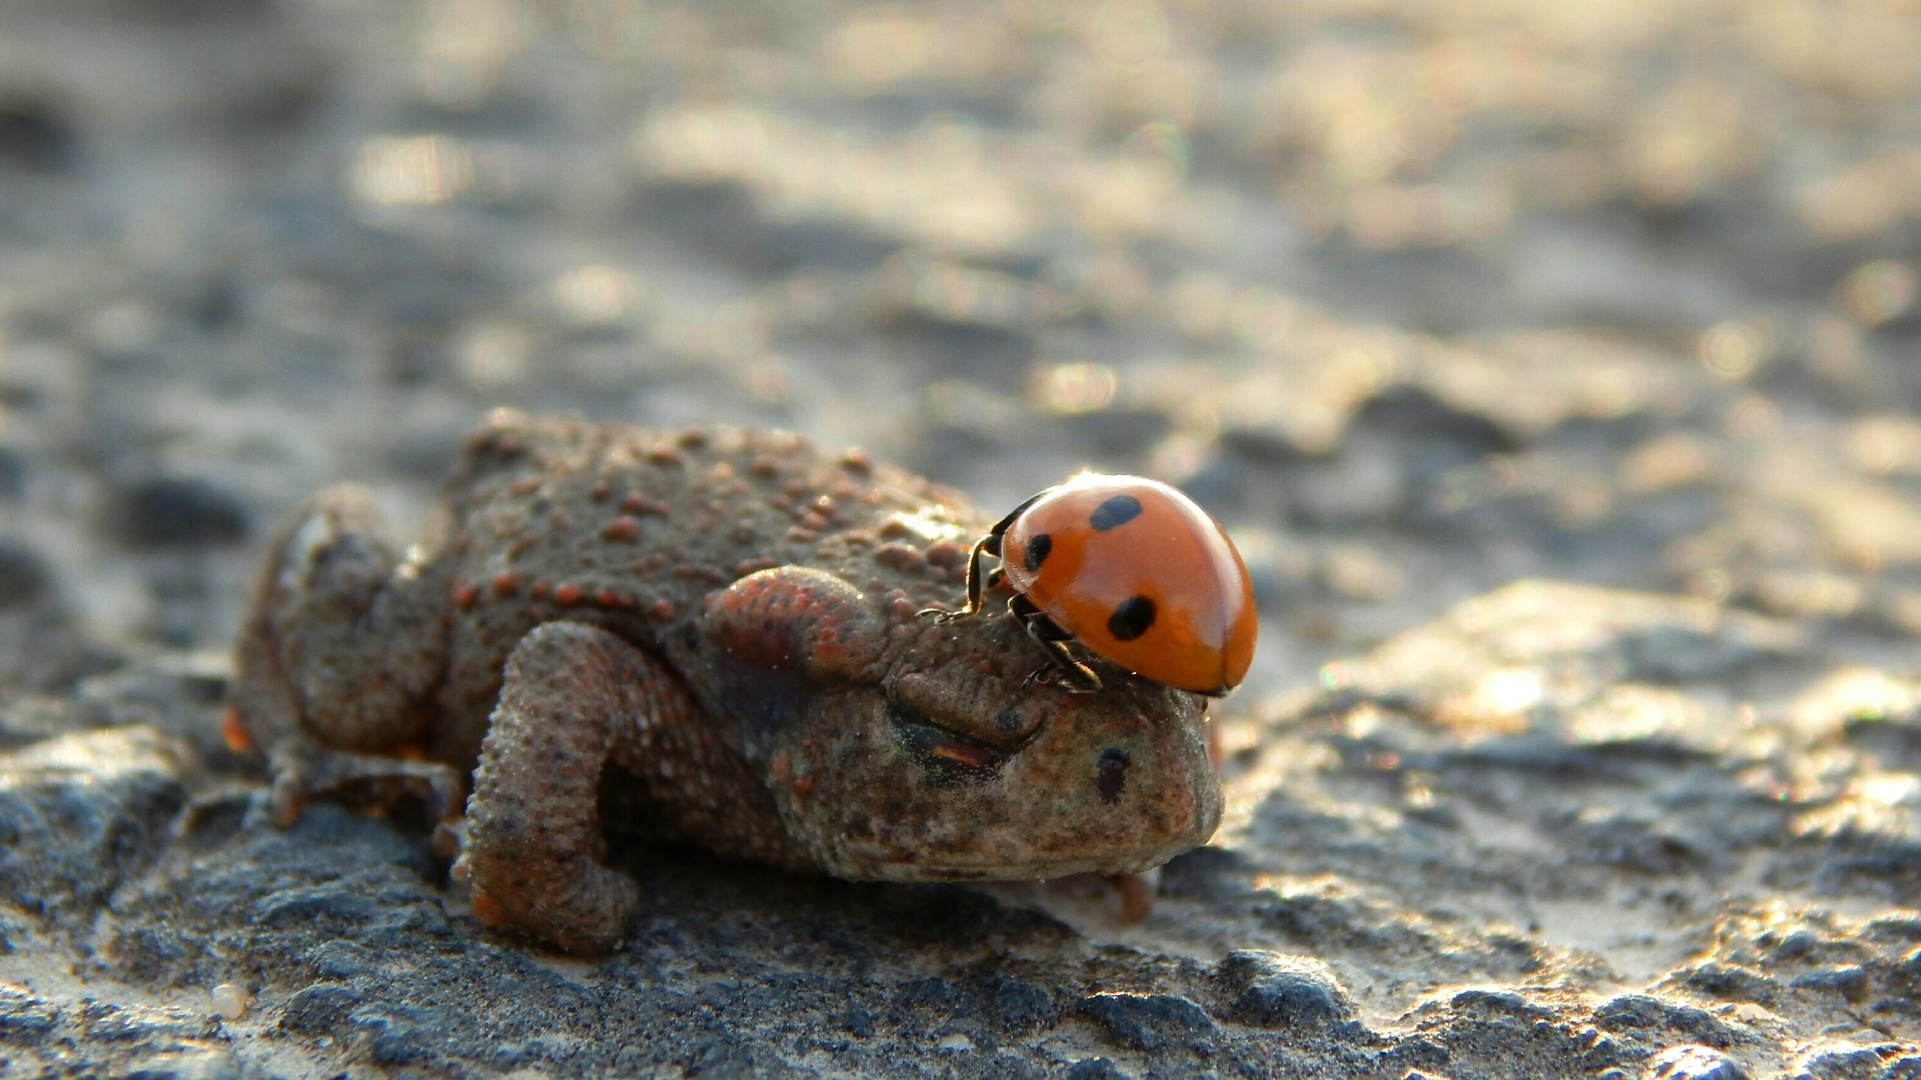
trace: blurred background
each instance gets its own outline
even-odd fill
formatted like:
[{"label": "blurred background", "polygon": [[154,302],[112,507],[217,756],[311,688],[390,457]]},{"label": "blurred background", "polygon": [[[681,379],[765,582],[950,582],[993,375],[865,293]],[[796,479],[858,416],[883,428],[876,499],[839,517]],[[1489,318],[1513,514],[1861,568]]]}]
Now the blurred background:
[{"label": "blurred background", "polygon": [[1298,0],[1148,0],[858,3],[723,0],[15,0],[0,23],[0,686],[47,690],[143,649],[225,650],[262,535],[293,502],[328,481],[373,484],[405,533],[424,513],[461,431],[496,403],[663,425],[713,421],[792,428],[830,445],[852,444],[959,486],[996,511],[1086,465],[1179,483],[1231,528],[1257,580],[1265,643],[1247,694],[1261,696],[1501,583],[1529,574],[1684,593],[1780,615],[1900,656],[1921,627],[1921,7],[1911,0]]}]

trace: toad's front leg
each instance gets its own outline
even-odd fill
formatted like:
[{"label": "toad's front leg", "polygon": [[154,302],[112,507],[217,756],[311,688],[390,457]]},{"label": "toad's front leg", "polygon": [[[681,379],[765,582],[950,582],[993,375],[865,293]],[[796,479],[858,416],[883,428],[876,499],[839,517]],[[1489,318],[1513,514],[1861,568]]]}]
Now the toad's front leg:
[{"label": "toad's front leg", "polygon": [[615,944],[638,899],[637,887],[629,878],[600,864],[604,843],[598,800],[602,770],[608,761],[632,763],[662,749],[656,733],[689,731],[699,710],[677,679],[654,659],[609,632],[580,623],[554,622],[539,626],[520,640],[507,661],[501,693],[482,750],[467,811],[466,848],[459,865],[472,885],[474,914],[485,922],[509,924],[572,951],[601,952]]}]

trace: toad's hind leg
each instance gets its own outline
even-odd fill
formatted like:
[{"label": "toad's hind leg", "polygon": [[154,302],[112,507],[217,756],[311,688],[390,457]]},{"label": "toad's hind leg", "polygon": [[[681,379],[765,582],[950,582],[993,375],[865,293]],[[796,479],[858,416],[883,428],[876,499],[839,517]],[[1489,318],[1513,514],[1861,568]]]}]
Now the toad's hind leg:
[{"label": "toad's hind leg", "polygon": [[350,786],[382,803],[409,795],[425,798],[430,813],[440,817],[457,810],[462,786],[458,774],[444,764],[418,760],[435,720],[433,696],[445,675],[449,628],[447,587],[433,572],[398,559],[382,537],[380,514],[364,488],[338,487],[311,497],[276,535],[254,590],[252,605],[240,637],[225,729],[230,743],[263,749],[273,772],[272,814],[281,824],[291,823],[308,795]]},{"label": "toad's hind leg", "polygon": [[699,709],[673,675],[654,659],[607,631],[579,623],[553,621],[528,632],[509,656],[498,704],[484,742],[467,810],[466,849],[460,865],[473,887],[474,914],[488,923],[506,923],[571,951],[600,952],[613,947],[639,896],[634,882],[599,862],[605,850],[598,803],[603,766],[610,760],[630,764],[643,758],[649,730],[684,730]]}]

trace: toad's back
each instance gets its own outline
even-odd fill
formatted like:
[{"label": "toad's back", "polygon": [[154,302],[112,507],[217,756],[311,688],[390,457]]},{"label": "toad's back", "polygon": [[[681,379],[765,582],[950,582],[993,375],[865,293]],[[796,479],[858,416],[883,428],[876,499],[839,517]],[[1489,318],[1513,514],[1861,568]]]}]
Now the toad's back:
[{"label": "toad's back", "polygon": [[[597,625],[667,658],[692,683],[703,671],[676,642],[688,632],[705,596],[746,575],[786,564],[819,567],[912,610],[943,599],[964,576],[964,538],[979,526],[963,495],[896,468],[874,464],[858,449],[829,457],[790,432],[705,428],[669,432],[500,413],[466,441],[447,491],[452,522],[441,553],[455,610],[449,686],[450,721],[435,757],[471,763],[494,705],[507,655],[532,627],[557,618]],[[718,689],[695,685],[696,698]]]}]

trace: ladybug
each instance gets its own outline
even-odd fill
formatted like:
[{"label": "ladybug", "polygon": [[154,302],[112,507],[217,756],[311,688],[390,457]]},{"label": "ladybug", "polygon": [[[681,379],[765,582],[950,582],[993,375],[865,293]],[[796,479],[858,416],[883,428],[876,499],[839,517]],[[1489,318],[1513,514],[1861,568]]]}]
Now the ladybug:
[{"label": "ladybug", "polygon": [[[1242,680],[1250,664],[1256,640],[1256,616],[1250,582],[1240,556],[1219,525],[1186,496],[1170,486],[1141,477],[1084,473],[1025,500],[973,546],[968,563],[966,605],[954,613],[934,608],[922,613],[944,620],[979,613],[984,592],[1005,582],[1014,590],[1007,609],[1049,653],[1076,692],[1099,689],[1100,677],[1073,656],[1067,643],[1076,640],[1096,654],[1147,679],[1208,696],[1222,697]],[[1001,558],[1000,567],[984,578],[980,564],[985,554]],[[1028,678],[1031,682],[1053,669],[1041,669]]]}]

